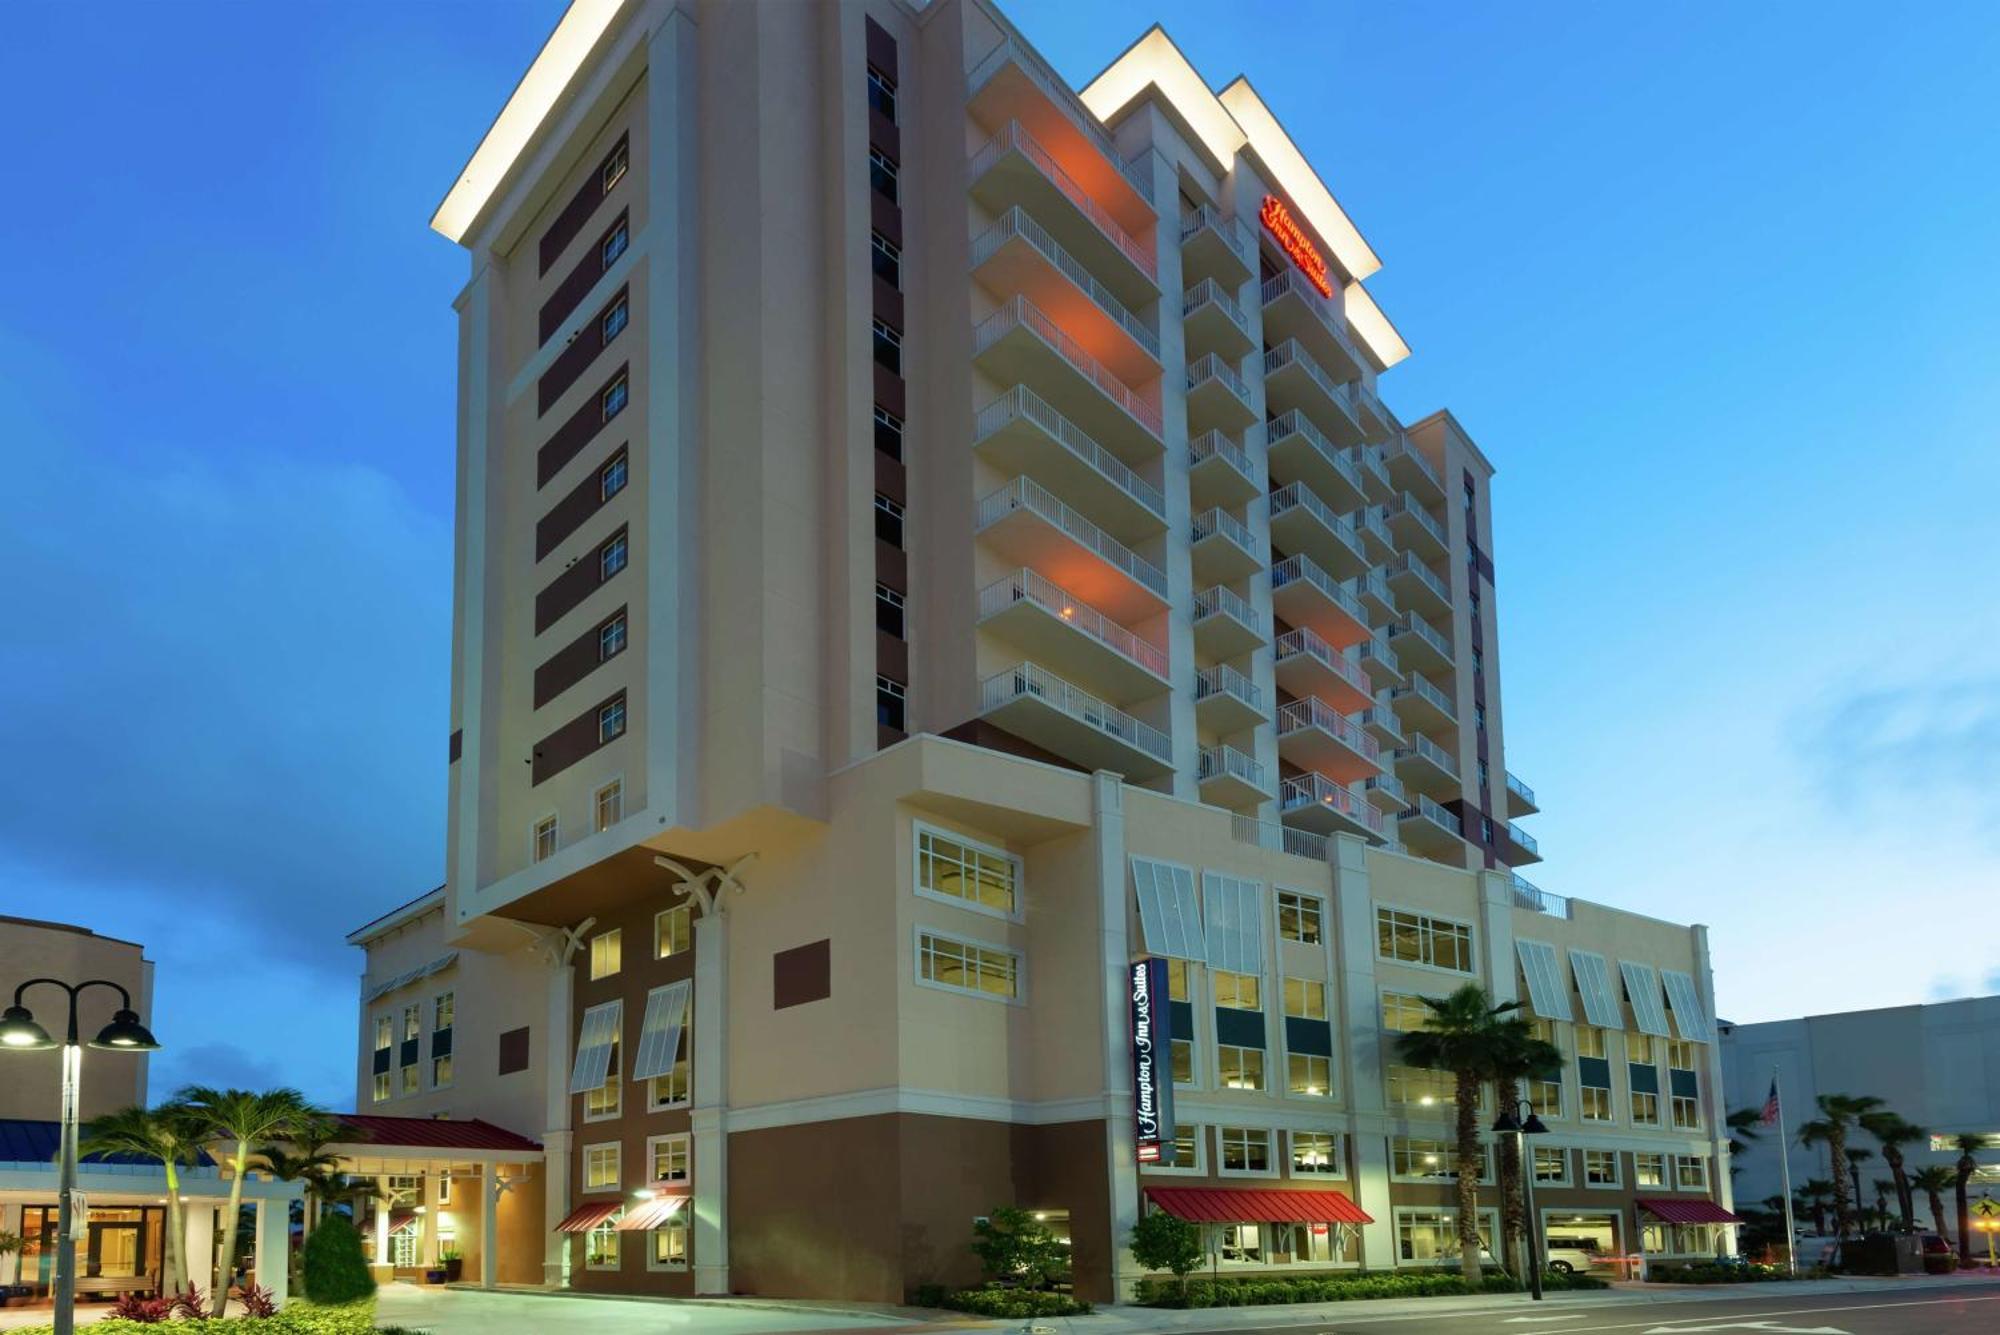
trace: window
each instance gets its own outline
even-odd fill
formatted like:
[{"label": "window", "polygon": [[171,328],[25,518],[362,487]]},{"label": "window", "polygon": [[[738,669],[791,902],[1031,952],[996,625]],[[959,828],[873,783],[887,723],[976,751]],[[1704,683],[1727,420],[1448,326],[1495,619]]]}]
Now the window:
[{"label": "window", "polygon": [[906,638],[906,606],[904,596],[886,585],[877,584],[875,591],[876,624],[879,630],[899,640]]},{"label": "window", "polygon": [[393,1047],[393,1022],[389,1015],[381,1015],[376,1017],[374,1049],[378,1051],[388,1050]]},{"label": "window", "polygon": [[415,1065],[401,1067],[401,1093],[406,1096],[414,1095],[420,1092],[420,1068]]},{"label": "window", "polygon": [[[1390,1137],[1391,1176],[1399,1180],[1427,1182],[1456,1179],[1458,1159],[1455,1143],[1443,1140],[1406,1137]],[[1481,1179],[1490,1178],[1485,1147],[1482,1146]]]},{"label": "window", "polygon": [[1481,844],[1490,845],[1494,842],[1494,825],[1491,818],[1483,816],[1480,819]]},{"label": "window", "polygon": [[618,973],[622,963],[622,929],[615,928],[592,936],[590,946],[590,978],[595,981]]},{"label": "window", "polygon": [[599,662],[604,662],[622,652],[627,644],[628,631],[626,614],[620,613],[607,620],[599,629]]},{"label": "window", "polygon": [[622,374],[603,391],[601,398],[601,421],[608,422],[622,412],[629,400],[629,384],[627,375]]},{"label": "window", "polygon": [[687,1225],[684,1219],[674,1218],[652,1230],[648,1263],[649,1269],[664,1270],[685,1270],[687,1266]]},{"label": "window", "polygon": [[1021,869],[1020,861],[1004,851],[978,844],[920,825],[916,831],[916,885],[919,892],[1004,914],[1015,914]]},{"label": "window", "polygon": [[1192,1000],[1190,963],[1187,959],[1172,958],[1168,959],[1168,970],[1170,1001],[1188,1002]]},{"label": "window", "polygon": [[[1478,791],[1482,800],[1485,800],[1490,789],[1490,767],[1488,761],[1482,759],[1477,762],[1478,782]],[[1475,673],[1478,669],[1478,652],[1474,651]]]},{"label": "window", "polygon": [[1319,944],[1322,940],[1322,907],[1320,899],[1290,892],[1279,891],[1277,897],[1279,933],[1281,938],[1309,944]]},{"label": "window", "polygon": [[878,725],[900,732],[906,731],[907,719],[907,691],[903,685],[885,677],[877,676],[876,681],[876,696]]},{"label": "window", "polygon": [[881,320],[874,320],[872,324],[873,352],[875,362],[891,373],[897,375],[902,375],[902,339],[900,333]]},{"label": "window", "polygon": [[1670,1109],[1673,1128],[1685,1130],[1695,1130],[1701,1127],[1701,1119],[1698,1098],[1675,1094],[1670,1096]]},{"label": "window", "polygon": [[1287,1055],[1288,1075],[1288,1092],[1293,1095],[1307,1097],[1328,1097],[1332,1094],[1330,1058],[1321,1055],[1292,1053]]},{"label": "window", "polygon": [[874,409],[874,442],[876,450],[894,460],[901,461],[903,457],[903,443],[904,425],[902,419],[877,405]]},{"label": "window", "polygon": [[449,1053],[432,1058],[432,1088],[449,1088],[453,1082],[453,1058]]},{"label": "window", "polygon": [[877,493],[875,500],[875,532],[877,539],[899,550],[903,549],[905,539],[904,508],[889,497]]},{"label": "window", "polygon": [[532,829],[531,848],[531,860],[535,862],[543,861],[554,855],[558,847],[559,833],[558,818],[554,815],[547,815],[536,821]]},{"label": "window", "polygon": [[901,265],[901,249],[878,232],[871,234],[871,268],[874,274],[893,287],[900,289]]},{"label": "window", "polygon": [[629,167],[629,150],[627,141],[621,140],[602,170],[602,190],[606,195],[624,177]]},{"label": "window", "polygon": [[1696,1043],[1689,1040],[1674,1039],[1668,1041],[1666,1045],[1668,1065],[1672,1068],[1693,1071],[1697,1069]]},{"label": "window", "polygon": [[1384,991],[1381,995],[1383,1015],[1383,1028],[1390,1032],[1412,1032],[1427,1028],[1431,1012],[1421,996]]},{"label": "window", "polygon": [[1222,1172],[1265,1173],[1271,1172],[1271,1132],[1265,1129],[1232,1127],[1218,1127]]},{"label": "window", "polygon": [[1447,1108],[1455,1106],[1456,1077],[1449,1071],[1393,1064],[1386,1069],[1385,1096],[1390,1105]]},{"label": "window", "polygon": [[1217,1225],[1215,1234],[1218,1259],[1222,1262],[1249,1264],[1261,1264],[1264,1258],[1262,1239],[1263,1225],[1246,1223]]},{"label": "window", "polygon": [[391,1097],[392,1089],[391,1076],[386,1072],[374,1074],[372,1095],[375,1102],[387,1101]]},{"label": "window", "polygon": [[1606,1052],[1604,1030],[1595,1027],[1580,1025],[1576,1029],[1577,1056],[1582,1057],[1603,1058]]},{"label": "window", "polygon": [[1627,1033],[1626,1038],[1628,1064],[1643,1065],[1652,1065],[1656,1063],[1655,1043],[1651,1035],[1640,1033]]},{"label": "window", "polygon": [[622,450],[600,470],[600,501],[608,501],[627,486],[629,478],[628,455]]},{"label": "window", "polygon": [[629,226],[627,220],[622,218],[604,239],[600,246],[601,267],[607,271],[625,252],[629,246]]},{"label": "window", "polygon": [[1471,930],[1468,925],[1409,912],[1378,908],[1378,953],[1382,958],[1469,973],[1473,967]]},{"label": "window", "polygon": [[1192,1086],[1195,1082],[1194,1071],[1195,1067],[1193,1039],[1187,1038],[1173,1038],[1171,1046],[1172,1077],[1174,1084]]},{"label": "window", "polygon": [[1326,1002],[1326,986],[1324,982],[1289,977],[1284,980],[1285,1014],[1289,1017],[1317,1020],[1327,1019]]},{"label": "window", "polygon": [[674,1067],[668,1075],[650,1078],[648,1093],[648,1110],[657,1111],[686,1105],[690,1100],[690,1066],[686,1053],[690,1031],[684,1026]]},{"label": "window", "polygon": [[1580,1088],[1580,1116],[1582,1120],[1594,1122],[1611,1122],[1613,1118],[1610,1088],[1583,1084]]},{"label": "window", "polygon": [[689,1179],[689,1136],[684,1133],[648,1138],[650,1158],[650,1180],[654,1182],[681,1182]]},{"label": "window", "polygon": [[452,991],[439,994],[434,1000],[433,1009],[433,1030],[450,1030],[454,1027],[455,1013],[455,995]]},{"label": "window", "polygon": [[[1563,1116],[1563,1083],[1559,1074],[1553,1079],[1527,1078],[1522,1083],[1522,1093],[1538,1114],[1545,1118]],[[1537,1017],[1530,1020],[1533,1036],[1556,1047],[1561,1045],[1556,1021]]]},{"label": "window", "polygon": [[974,995],[1011,1000],[1020,996],[1020,956],[1012,951],[944,937],[928,932],[920,932],[917,947],[919,980],[927,985]]},{"label": "window", "polygon": [[604,1084],[585,1093],[584,1121],[598,1121],[616,1118],[622,1111],[622,1072],[619,1039],[614,1036],[610,1042],[607,1075]]},{"label": "window", "polygon": [[[1475,717],[1476,729],[1482,733],[1486,730],[1486,710],[1484,704],[1475,702]],[[1477,601],[1476,597],[1472,600],[1476,606]]]},{"label": "window", "polygon": [[421,1034],[420,1006],[413,1004],[404,1006],[402,1014],[403,1026],[403,1040],[407,1042],[417,1040]]},{"label": "window", "polygon": [[1294,1131],[1289,1135],[1291,1170],[1294,1175],[1307,1174],[1333,1176],[1341,1176],[1343,1172],[1340,1137],[1337,1133]]},{"label": "window", "polygon": [[629,547],[626,534],[621,531],[603,544],[599,550],[600,581],[608,580],[628,565]]},{"label": "window", "polygon": [[623,818],[622,780],[613,780],[597,789],[594,796],[595,828],[600,832],[608,830]]},{"label": "window", "polygon": [[898,202],[898,168],[896,163],[879,150],[871,148],[869,154],[870,182],[872,189],[891,203]]},{"label": "window", "polygon": [[1255,1011],[1261,1009],[1261,979],[1255,975],[1235,973],[1217,968],[1211,972],[1216,1007]]},{"label": "window", "polygon": [[1609,1150],[1585,1150],[1583,1154],[1584,1166],[1584,1180],[1587,1186],[1604,1186],[1615,1187],[1619,1185],[1618,1152]]},{"label": "window", "polygon": [[896,120],[896,83],[892,76],[881,71],[871,64],[867,68],[867,100],[870,107],[892,122]]},{"label": "window", "polygon": [[1263,1063],[1265,1055],[1261,1049],[1240,1047],[1229,1045],[1218,1045],[1218,1069],[1221,1088],[1254,1091],[1264,1089]]},{"label": "window", "polygon": [[1173,1168],[1200,1171],[1202,1149],[1199,1127],[1187,1124],[1177,1124],[1175,1130],[1175,1158]]},{"label": "window", "polygon": [[607,743],[622,735],[626,728],[626,708],[624,700],[620,698],[601,707],[598,713],[598,735],[600,743]]},{"label": "window", "polygon": [[1566,1149],[1533,1147],[1534,1178],[1536,1185],[1568,1185],[1570,1168],[1569,1153]]},{"label": "window", "polygon": [[654,937],[655,958],[664,958],[685,952],[692,947],[692,904],[682,904],[655,914]]},{"label": "window", "polygon": [[1458,1261],[1460,1254],[1460,1246],[1457,1235],[1457,1212],[1453,1210],[1430,1210],[1410,1209],[1395,1211],[1398,1257],[1401,1262],[1445,1264]]},{"label": "window", "polygon": [[1675,1189],[1685,1191],[1707,1191],[1709,1183],[1708,1162],[1706,1157],[1676,1155],[1674,1159],[1675,1177]]},{"label": "window", "polygon": [[607,345],[617,337],[629,323],[629,299],[621,297],[612,307],[605,312],[600,322],[601,334],[601,343]]},{"label": "window", "polygon": [[1635,1089],[1631,1093],[1631,1120],[1636,1125],[1658,1125],[1661,1119],[1658,1094]]},{"label": "window", "polygon": [[1665,1183],[1665,1155],[1657,1152],[1638,1152],[1634,1154],[1635,1170],[1635,1185],[1641,1187],[1663,1187]]},{"label": "window", "polygon": [[586,1236],[585,1263],[586,1269],[605,1270],[615,1270],[619,1268],[620,1253],[619,1244],[620,1235],[613,1221],[607,1221],[589,1230]]},{"label": "window", "polygon": [[1702,1123],[1699,1095],[1699,1079],[1696,1069],[1696,1044],[1686,1040],[1673,1040],[1667,1043],[1667,1059],[1669,1067],[1669,1100],[1672,1125],[1679,1130],[1697,1130]]}]

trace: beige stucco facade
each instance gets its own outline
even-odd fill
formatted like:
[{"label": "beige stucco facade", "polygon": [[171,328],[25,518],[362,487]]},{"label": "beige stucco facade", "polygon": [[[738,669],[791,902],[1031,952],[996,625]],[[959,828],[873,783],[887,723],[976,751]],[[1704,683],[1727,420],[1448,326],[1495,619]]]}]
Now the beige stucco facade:
[{"label": "beige stucco facade", "polygon": [[[56,978],[68,984],[102,978],[125,988],[142,1020],[152,1019],[153,966],[139,944],[98,935],[84,927],[0,915],[0,995],[11,1005],[17,988],[33,978]],[[60,1052],[50,1051],[9,1054],[0,1087],[0,1117],[47,1121],[59,1118],[61,1106]],[[83,1062],[78,1114],[85,1119],[146,1102],[148,1059],[145,1054],[112,1054]],[[117,992],[94,986],[82,992],[78,1006],[79,1034],[86,1044],[110,1021],[120,1004]],[[22,999],[45,1029],[60,1043],[68,1020],[69,1000],[57,989],[45,986],[32,989]]]}]

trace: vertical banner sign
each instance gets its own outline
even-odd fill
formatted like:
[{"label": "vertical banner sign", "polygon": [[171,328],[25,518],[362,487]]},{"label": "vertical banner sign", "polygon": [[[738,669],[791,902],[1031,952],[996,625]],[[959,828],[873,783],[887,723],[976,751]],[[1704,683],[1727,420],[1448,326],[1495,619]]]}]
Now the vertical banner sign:
[{"label": "vertical banner sign", "polygon": [[1144,1164],[1172,1165],[1175,1160],[1175,1123],[1172,1105],[1172,1060],[1171,1009],[1166,959],[1148,958],[1132,962],[1129,971],[1137,1160]]}]

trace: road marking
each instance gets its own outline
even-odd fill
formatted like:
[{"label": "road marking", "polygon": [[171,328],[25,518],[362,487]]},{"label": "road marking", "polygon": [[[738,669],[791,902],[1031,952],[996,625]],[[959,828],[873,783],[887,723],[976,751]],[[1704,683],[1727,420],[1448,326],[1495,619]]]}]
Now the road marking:
[{"label": "road marking", "polygon": [[1574,1313],[1569,1315],[1524,1316],[1507,1319],[1507,1324],[1542,1323],[1572,1321],[1585,1318],[1586,1314],[1582,1313]]},{"label": "road marking", "polygon": [[1775,1332],[1785,1332],[1789,1335],[1850,1335],[1846,1331],[1830,1326],[1800,1327],[1784,1325],[1774,1321],[1740,1321],[1698,1326],[1680,1325],[1655,1327],[1644,1335],[1684,1335],[1688,1332],[1706,1332],[1730,1330],[1757,1330]]},{"label": "road marking", "polygon": [[[1862,1311],[1945,1304],[2000,1301],[2000,1295],[1940,1298],[1912,1302],[1884,1303],[1773,1311],[1761,1313],[1742,1314],[1741,1320],[1764,1318],[1798,1318],[1838,1312]],[[1590,1335],[1594,1332],[1632,1330],[1657,1326],[1664,1320],[1654,1316],[1639,1321],[1585,1328],[1566,1327],[1562,1335]],[[1665,1319],[1670,1330],[1684,1331],[1696,1328],[1683,1324],[1673,1324],[1673,1319]],[[1684,1323],[1711,1320],[1715,1318],[1690,1317],[1678,1320]]]}]

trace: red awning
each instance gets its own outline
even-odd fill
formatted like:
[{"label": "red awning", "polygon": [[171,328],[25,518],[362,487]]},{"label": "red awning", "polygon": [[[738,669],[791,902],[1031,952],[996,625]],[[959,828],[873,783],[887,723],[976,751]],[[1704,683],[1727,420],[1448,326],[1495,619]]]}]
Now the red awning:
[{"label": "red awning", "polygon": [[651,1199],[642,1201],[632,1208],[617,1224],[618,1231],[651,1231],[664,1225],[679,1213],[687,1203],[685,1192],[674,1194],[657,1194]]},{"label": "red awning", "polygon": [[1373,1219],[1344,1194],[1337,1191],[1263,1188],[1146,1187],[1146,1195],[1164,1211],[1192,1222],[1280,1222],[1358,1224],[1372,1223]]},{"label": "red awning", "polygon": [[414,1210],[403,1210],[390,1213],[389,1231],[391,1235],[402,1233],[416,1226],[420,1217]]},{"label": "red awning", "polygon": [[623,1207],[623,1199],[615,1199],[584,1204],[571,1211],[557,1226],[555,1232],[571,1234],[587,1232],[608,1220]]},{"label": "red awning", "polygon": [[1635,1204],[1665,1222],[1675,1224],[1738,1224],[1743,1222],[1739,1217],[1708,1199],[1637,1198]]}]

